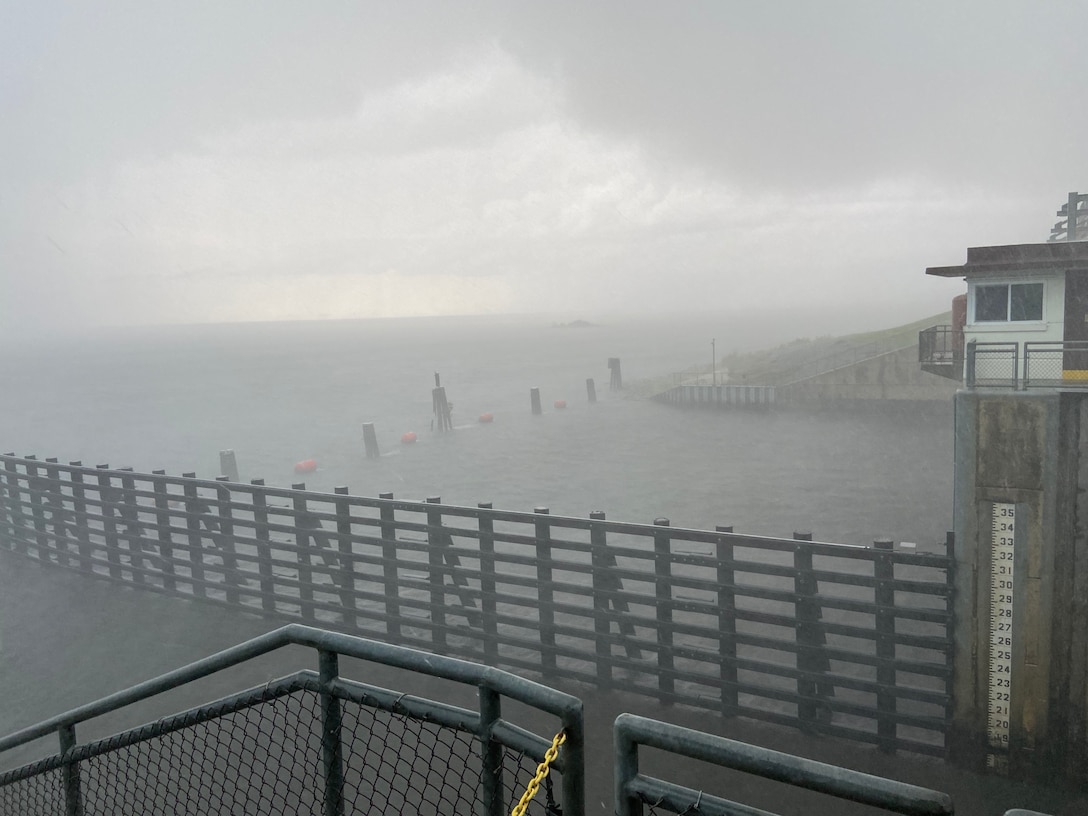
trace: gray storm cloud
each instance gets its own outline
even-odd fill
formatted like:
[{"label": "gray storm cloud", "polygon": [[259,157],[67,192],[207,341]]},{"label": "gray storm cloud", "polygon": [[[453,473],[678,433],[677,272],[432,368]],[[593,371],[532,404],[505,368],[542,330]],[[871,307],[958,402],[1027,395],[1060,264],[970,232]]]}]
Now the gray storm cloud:
[{"label": "gray storm cloud", "polygon": [[[398,6],[300,8],[287,4],[196,5],[173,11],[136,6],[4,8],[2,103],[9,123],[0,136],[6,190],[1,202],[3,325],[172,322],[536,311],[739,309],[774,302],[828,309],[875,304],[908,320],[943,306],[952,293],[922,276],[923,266],[957,257],[965,244],[1043,240],[1054,208],[1079,181],[1070,169],[1087,106],[1071,104],[1079,58],[1072,22],[1057,29],[1029,3],[944,4],[692,4],[666,9],[656,4],[445,5],[418,3]],[[1088,23],[1080,8],[1063,12]]]}]

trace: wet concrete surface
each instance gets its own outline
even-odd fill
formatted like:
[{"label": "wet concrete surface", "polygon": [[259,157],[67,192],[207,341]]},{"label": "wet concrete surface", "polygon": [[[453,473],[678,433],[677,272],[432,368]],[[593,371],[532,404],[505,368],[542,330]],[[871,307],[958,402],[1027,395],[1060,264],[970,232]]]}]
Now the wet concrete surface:
[{"label": "wet concrete surface", "polygon": [[[0,552],[0,734],[7,734],[284,625],[285,621],[120,586],[34,563],[14,554]],[[634,713],[947,792],[953,797],[958,814],[989,816],[1013,807],[1031,808],[1061,816],[1088,813],[1088,794],[1056,785],[1031,785],[965,772],[940,761],[906,754],[888,756],[871,747],[736,718],[724,719],[678,706],[662,707],[647,699],[567,684],[562,688],[585,701],[587,726],[587,813],[612,812],[612,722],[622,712]],[[77,733],[81,743],[249,687],[301,668],[316,668],[316,658],[309,650],[291,649],[261,659],[81,727]],[[647,752],[641,769],[692,787],[785,814],[860,814],[874,811],[688,761],[678,763]],[[343,675],[475,708],[472,688],[345,661]],[[0,759],[2,769],[55,751],[51,742],[17,750]],[[526,715],[523,723],[545,732],[554,724]]]}]

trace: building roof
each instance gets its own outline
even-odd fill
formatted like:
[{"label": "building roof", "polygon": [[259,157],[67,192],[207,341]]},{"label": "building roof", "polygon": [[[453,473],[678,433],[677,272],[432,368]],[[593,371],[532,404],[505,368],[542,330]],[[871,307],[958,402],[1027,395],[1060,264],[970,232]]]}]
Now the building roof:
[{"label": "building roof", "polygon": [[1073,241],[1024,244],[967,248],[967,263],[958,266],[928,267],[925,274],[946,277],[964,277],[968,278],[999,273],[1032,273],[1041,274],[1058,272],[1088,270],[1088,241]]}]

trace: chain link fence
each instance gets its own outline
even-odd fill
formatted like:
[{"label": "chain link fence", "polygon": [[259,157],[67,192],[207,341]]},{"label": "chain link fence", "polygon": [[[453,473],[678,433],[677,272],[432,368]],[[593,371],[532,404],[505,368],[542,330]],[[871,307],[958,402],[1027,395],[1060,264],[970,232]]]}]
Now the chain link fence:
[{"label": "chain link fence", "polygon": [[[559,801],[570,816],[582,814],[581,706],[574,698],[494,670],[372,643],[407,669],[418,659],[429,661],[428,674],[480,685],[480,713],[339,678],[326,642],[357,646],[353,657],[372,649],[356,639],[293,626],[215,656],[217,664],[232,665],[221,657],[260,640],[284,643],[287,629],[302,634],[285,642],[323,641],[322,672],[302,671],[259,687],[98,741],[74,745],[74,723],[83,721],[82,709],[0,741],[0,752],[55,730],[61,734],[61,753],[0,774],[0,816],[20,816],[172,813],[199,815],[217,813],[262,816],[299,813],[446,816],[497,816],[511,811],[530,783],[552,739],[513,726],[498,716],[501,695],[562,716],[557,726],[570,735],[577,749],[559,764],[569,778],[557,773],[527,812],[535,816],[559,813]],[[202,676],[199,662],[182,671],[185,682]],[[123,706],[93,705],[95,716]],[[134,700],[147,698],[136,688],[127,693]]]}]

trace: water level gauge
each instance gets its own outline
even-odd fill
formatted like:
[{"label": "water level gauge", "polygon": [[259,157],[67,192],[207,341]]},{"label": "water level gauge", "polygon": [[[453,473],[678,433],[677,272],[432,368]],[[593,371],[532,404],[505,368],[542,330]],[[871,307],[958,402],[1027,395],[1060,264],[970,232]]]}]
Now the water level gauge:
[{"label": "water level gauge", "polygon": [[1014,584],[1014,546],[1016,515],[1016,505],[1009,503],[994,503],[992,511],[992,537],[990,591],[987,733],[989,746],[986,766],[1001,772],[1007,772],[1010,734]]}]

